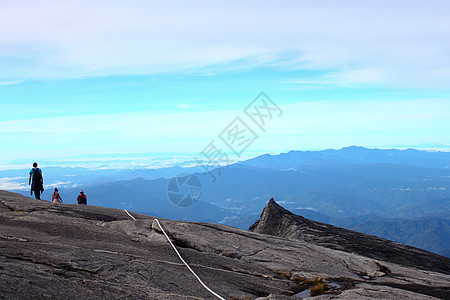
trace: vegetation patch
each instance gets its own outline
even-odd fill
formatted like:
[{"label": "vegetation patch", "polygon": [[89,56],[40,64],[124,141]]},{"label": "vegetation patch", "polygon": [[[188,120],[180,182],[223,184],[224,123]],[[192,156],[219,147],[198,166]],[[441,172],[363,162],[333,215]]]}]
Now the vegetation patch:
[{"label": "vegetation patch", "polygon": [[329,283],[325,281],[323,277],[317,275],[312,280],[302,277],[296,276],[292,276],[292,271],[288,273],[279,271],[273,271],[273,272],[281,277],[288,279],[306,287],[309,288],[312,296],[322,295],[323,294],[330,289],[328,284]]},{"label": "vegetation patch", "polygon": [[321,295],[325,293],[325,292],[329,290],[328,282],[327,282],[320,276],[315,276],[314,280],[310,280],[306,278],[300,277],[294,277],[290,279],[294,281],[295,282],[304,285],[305,285],[310,288],[311,295],[314,296]]}]

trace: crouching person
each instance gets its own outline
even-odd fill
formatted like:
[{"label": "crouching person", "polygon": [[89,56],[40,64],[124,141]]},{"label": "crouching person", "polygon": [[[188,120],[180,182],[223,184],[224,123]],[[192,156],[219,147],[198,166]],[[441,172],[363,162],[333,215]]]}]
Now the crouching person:
[{"label": "crouching person", "polygon": [[77,200],[78,204],[83,205],[87,205],[87,198],[85,194],[84,195],[84,191],[80,191],[80,195],[77,198]]}]

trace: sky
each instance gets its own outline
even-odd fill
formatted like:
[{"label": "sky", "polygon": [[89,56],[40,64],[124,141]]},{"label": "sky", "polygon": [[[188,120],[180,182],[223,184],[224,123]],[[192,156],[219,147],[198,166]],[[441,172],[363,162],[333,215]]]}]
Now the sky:
[{"label": "sky", "polygon": [[[336,148],[353,145],[372,147],[413,147],[450,149],[450,1],[141,1],[0,1],[0,170],[36,161],[70,165],[123,163],[123,158],[138,165],[153,166],[163,161],[193,160],[212,142],[235,161],[264,153],[277,153],[292,150]],[[238,116],[258,137],[237,156],[220,137]],[[263,91],[281,112],[267,121],[263,130],[245,114],[245,109]]]}]

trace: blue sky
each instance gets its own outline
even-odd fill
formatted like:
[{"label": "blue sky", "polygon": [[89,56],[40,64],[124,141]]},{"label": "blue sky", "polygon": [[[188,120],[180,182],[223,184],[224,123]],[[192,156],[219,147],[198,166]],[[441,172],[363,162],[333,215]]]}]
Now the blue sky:
[{"label": "blue sky", "polygon": [[450,29],[448,1],[252,1],[178,2],[124,1],[1,1],[0,6],[0,124],[2,169],[29,160],[82,162],[129,154],[135,162],[155,163],[150,158],[180,157],[185,160],[198,153],[237,116],[245,117],[242,110],[263,90],[285,113],[273,121],[245,153],[244,158],[266,152],[274,153],[296,149],[318,149],[357,145],[372,147],[430,144],[450,145]]}]

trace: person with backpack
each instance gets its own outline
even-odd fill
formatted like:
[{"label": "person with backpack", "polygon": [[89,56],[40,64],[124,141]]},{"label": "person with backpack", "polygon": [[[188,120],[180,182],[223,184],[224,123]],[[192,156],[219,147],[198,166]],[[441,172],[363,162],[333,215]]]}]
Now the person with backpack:
[{"label": "person with backpack", "polygon": [[38,168],[38,165],[35,161],[33,164],[33,168],[30,170],[29,175],[29,185],[31,185],[31,195],[35,194],[35,198],[40,200],[40,194],[44,192],[44,188],[42,170]]},{"label": "person with backpack", "polygon": [[55,203],[62,203],[63,201],[59,193],[58,188],[55,188],[54,192],[52,196],[52,202]]},{"label": "person with backpack", "polygon": [[85,194],[84,195],[84,191],[80,191],[80,195],[77,198],[77,200],[78,204],[83,205],[87,205],[87,198]]}]

